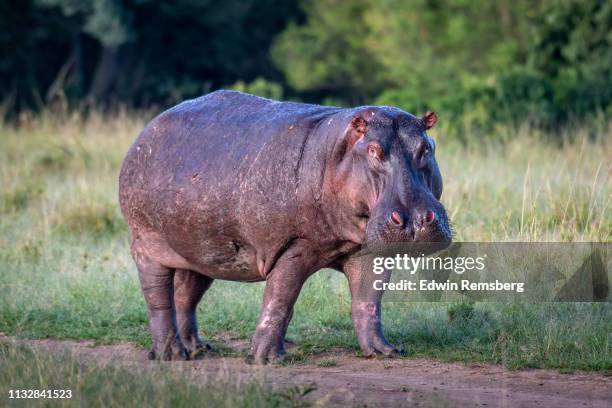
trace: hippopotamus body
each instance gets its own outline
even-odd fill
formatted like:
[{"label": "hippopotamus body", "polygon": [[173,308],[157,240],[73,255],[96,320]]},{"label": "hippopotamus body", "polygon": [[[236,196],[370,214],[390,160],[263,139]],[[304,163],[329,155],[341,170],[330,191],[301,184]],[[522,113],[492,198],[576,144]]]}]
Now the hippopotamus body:
[{"label": "hippopotamus body", "polygon": [[374,242],[450,242],[451,236],[447,215],[439,201],[443,183],[434,157],[435,143],[425,132],[437,119],[430,111],[420,119],[397,108],[368,106],[349,109],[270,100],[234,91],[219,91],[176,105],[153,119],[134,142],[123,163],[119,179],[120,205],[131,232],[131,249],[147,304],[152,342],[151,358],[184,358],[204,346],[197,334],[196,305],[215,279],[250,282],[266,280],[263,304],[248,360],[263,363],[284,355],[284,336],[300,289],[309,276],[324,267],[337,269],[347,276],[352,296],[352,316],[359,343],[365,355],[397,353],[396,349],[383,338],[381,327],[381,291],[356,289],[375,277],[361,272],[355,255],[362,245]]}]

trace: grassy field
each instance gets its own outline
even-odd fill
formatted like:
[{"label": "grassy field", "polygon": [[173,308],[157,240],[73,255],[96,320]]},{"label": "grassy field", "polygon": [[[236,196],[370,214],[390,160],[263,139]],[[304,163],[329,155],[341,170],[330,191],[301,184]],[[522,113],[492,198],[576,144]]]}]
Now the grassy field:
[{"label": "grassy field", "polygon": [[[93,115],[86,123],[74,116],[52,121],[48,116],[24,122],[19,129],[0,125],[0,332],[21,337],[87,339],[105,343],[126,340],[145,346],[149,345],[145,306],[129,251],[128,234],[117,204],[117,174],[123,155],[146,121],[144,116],[121,114],[111,118]],[[550,136],[525,128],[496,130],[497,139],[507,138],[506,142],[484,143],[473,137],[467,147],[444,137],[444,128],[432,133],[438,141],[438,158],[445,181],[443,199],[452,220],[458,241],[612,241],[611,183],[612,127],[608,126],[594,132],[580,129]],[[608,304],[563,304],[519,305],[479,304],[459,307],[462,318],[449,320],[448,314],[458,305],[418,303],[402,308],[387,304],[384,313],[385,330],[389,340],[404,347],[409,356],[429,356],[444,360],[485,361],[503,364],[508,367],[549,367],[565,369],[611,370],[612,307]],[[345,278],[336,272],[323,270],[308,281],[299,299],[287,337],[298,345],[289,363],[299,363],[312,354],[339,347],[358,352],[350,318],[350,301]],[[247,338],[253,333],[260,306],[263,285],[220,282],[214,284],[199,308],[202,335],[223,351],[222,345],[214,339],[222,333]],[[85,368],[82,386],[109,376],[120,379],[123,374]],[[1,349],[0,360],[26,361],[30,352]],[[168,387],[173,387],[171,378],[160,380]]]}]

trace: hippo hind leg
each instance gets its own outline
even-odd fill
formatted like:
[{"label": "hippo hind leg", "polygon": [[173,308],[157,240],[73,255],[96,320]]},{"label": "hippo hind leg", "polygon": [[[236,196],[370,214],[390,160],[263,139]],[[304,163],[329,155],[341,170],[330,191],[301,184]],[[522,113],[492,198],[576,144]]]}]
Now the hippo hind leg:
[{"label": "hippo hind leg", "polygon": [[182,343],[178,333],[174,302],[174,269],[166,267],[148,257],[145,251],[140,250],[139,246],[132,244],[132,254],[138,270],[142,290],[147,304],[150,330],[152,342],[152,348],[148,355],[149,359],[157,359],[170,360],[174,359],[189,360],[189,353]]},{"label": "hippo hind leg", "polygon": [[183,269],[176,269],[174,276],[174,301],[179,334],[183,344],[186,346],[192,358],[212,348],[208,344],[203,343],[198,334],[198,327],[196,315],[197,306],[204,294],[212,284],[213,279],[194,271]]}]

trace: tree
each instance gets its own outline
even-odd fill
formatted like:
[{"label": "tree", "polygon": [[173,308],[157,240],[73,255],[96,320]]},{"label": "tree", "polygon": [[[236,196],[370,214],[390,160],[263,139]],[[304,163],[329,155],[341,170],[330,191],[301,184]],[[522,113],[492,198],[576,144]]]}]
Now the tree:
[{"label": "tree", "polygon": [[273,0],[229,0],[222,2],[210,0],[124,0],[25,0],[21,2],[0,2],[0,50],[5,57],[0,62],[0,95],[10,110],[38,107],[55,100],[78,106],[85,100],[90,104],[108,106],[118,101],[134,106],[157,104],[165,105],[243,80],[248,83],[260,77],[270,81],[281,81],[282,77],[271,61],[269,51],[272,40],[284,28],[290,19],[300,20],[300,12],[294,2],[277,2]]},{"label": "tree", "polygon": [[302,6],[306,17],[306,23],[302,25],[291,23],[275,42],[272,51],[273,59],[285,75],[287,81],[296,91],[307,94],[312,92],[317,100],[324,95],[331,95],[346,103],[357,103],[374,97],[382,88],[382,80],[379,76],[381,66],[367,41],[371,36],[367,16],[370,9],[370,2],[355,0],[338,1],[330,0],[315,0],[310,2],[304,2]]},{"label": "tree", "polygon": [[612,101],[612,4],[608,1],[591,1],[563,0],[548,3],[543,13],[538,16],[536,23],[538,28],[531,52],[531,64],[540,72],[554,81],[556,90],[556,103],[559,109],[572,114],[583,115],[598,109],[603,110],[610,109]]}]

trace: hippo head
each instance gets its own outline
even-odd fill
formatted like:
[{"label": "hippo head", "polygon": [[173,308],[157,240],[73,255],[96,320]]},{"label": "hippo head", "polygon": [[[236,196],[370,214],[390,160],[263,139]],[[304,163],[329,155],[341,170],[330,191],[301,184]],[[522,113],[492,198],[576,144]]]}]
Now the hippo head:
[{"label": "hippo head", "polygon": [[436,242],[438,248],[450,245],[452,235],[446,211],[439,200],[442,193],[442,179],[435,157],[436,146],[434,140],[426,134],[426,130],[434,126],[437,119],[435,113],[427,112],[421,119],[398,109],[385,107],[367,107],[354,111],[336,149],[336,175],[335,180],[337,201],[342,208],[348,232],[358,242],[369,244],[409,242]]}]

